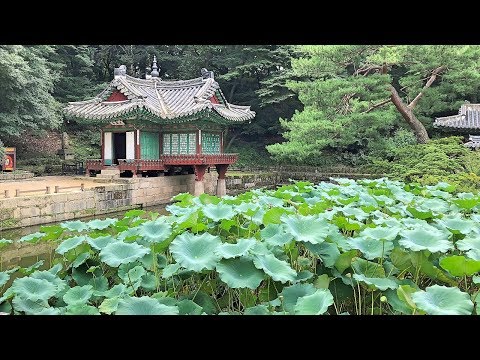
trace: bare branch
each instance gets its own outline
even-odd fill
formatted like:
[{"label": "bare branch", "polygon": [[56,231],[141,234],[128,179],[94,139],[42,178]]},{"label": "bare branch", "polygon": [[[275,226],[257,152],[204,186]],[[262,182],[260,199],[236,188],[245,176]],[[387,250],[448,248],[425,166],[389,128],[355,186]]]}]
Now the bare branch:
[{"label": "bare branch", "polygon": [[373,105],[368,109],[365,111],[364,112],[364,113],[368,113],[375,109],[384,105],[392,101],[390,100],[392,99],[387,99],[377,104]]},{"label": "bare branch", "polygon": [[429,88],[436,79],[437,76],[447,68],[445,66],[441,66],[433,70],[429,79],[425,85],[422,90],[412,101],[408,106],[409,110],[413,110],[416,105],[421,97],[423,96],[425,90]]}]

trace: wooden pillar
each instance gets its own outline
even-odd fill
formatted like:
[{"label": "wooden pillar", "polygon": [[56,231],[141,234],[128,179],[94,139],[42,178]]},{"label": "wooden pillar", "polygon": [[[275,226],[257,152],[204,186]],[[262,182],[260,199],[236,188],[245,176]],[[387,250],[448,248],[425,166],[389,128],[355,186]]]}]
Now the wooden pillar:
[{"label": "wooden pillar", "polygon": [[141,157],[140,138],[140,131],[139,129],[135,129],[134,132],[135,150],[135,159],[140,159]]},{"label": "wooden pillar", "polygon": [[198,129],[196,139],[197,137],[196,146],[196,152],[197,154],[201,154],[202,152],[201,140],[201,136],[202,130]]},{"label": "wooden pillar", "polygon": [[226,195],[226,181],[225,176],[229,165],[227,164],[218,164],[217,163],[216,168],[218,175],[217,185],[216,194],[219,198]]},{"label": "wooden pillar", "polygon": [[195,183],[194,196],[198,196],[204,193],[204,176],[208,166],[206,165],[194,165],[195,181]]},{"label": "wooden pillar", "polygon": [[[101,129],[101,154],[102,168],[104,165],[104,131],[105,130]],[[87,166],[87,175],[89,175],[89,170]]]}]

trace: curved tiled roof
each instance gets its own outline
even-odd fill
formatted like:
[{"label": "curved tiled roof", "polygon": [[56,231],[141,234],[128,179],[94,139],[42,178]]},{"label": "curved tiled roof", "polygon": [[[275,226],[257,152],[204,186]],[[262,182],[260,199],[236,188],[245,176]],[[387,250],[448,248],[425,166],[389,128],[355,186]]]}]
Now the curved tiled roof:
[{"label": "curved tiled roof", "polygon": [[434,122],[434,127],[441,127],[455,129],[480,129],[480,104],[463,104],[460,109],[458,115],[449,116],[436,118]]},{"label": "curved tiled roof", "polygon": [[[70,102],[64,109],[67,114],[79,118],[108,122],[123,116],[140,111],[145,111],[149,113],[149,120],[165,123],[189,121],[196,114],[203,112],[213,113],[217,121],[225,123],[240,122],[253,119],[255,115],[254,111],[250,110],[250,106],[232,105],[224,100],[224,104],[214,104],[209,99],[218,91],[223,96],[218,84],[212,77],[206,78],[201,77],[189,80],[173,81],[163,81],[156,77],[148,79],[140,79],[125,75],[120,75],[115,78],[103,92],[91,100],[76,102]],[[106,101],[107,97],[115,90],[120,91],[128,100],[116,101]]]}]

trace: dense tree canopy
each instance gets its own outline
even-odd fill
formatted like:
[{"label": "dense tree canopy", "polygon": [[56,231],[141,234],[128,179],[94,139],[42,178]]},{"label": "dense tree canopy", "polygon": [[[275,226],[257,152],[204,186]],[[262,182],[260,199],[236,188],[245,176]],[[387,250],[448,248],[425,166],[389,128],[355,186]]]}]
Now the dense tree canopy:
[{"label": "dense tree canopy", "polygon": [[365,155],[381,151],[390,137],[403,127],[411,130],[420,144],[429,141],[428,131],[432,132],[432,119],[436,116],[454,113],[465,100],[476,102],[480,86],[480,70],[478,66],[480,55],[480,46],[368,46],[364,45],[348,46],[331,46],[301,46],[303,56],[292,60],[293,74],[298,80],[289,82],[289,88],[299,94],[299,98],[305,107],[303,111],[295,113],[291,121],[281,120],[287,142],[269,146],[268,150],[280,160],[297,161],[314,164],[320,163],[329,155],[346,158],[351,163]]},{"label": "dense tree canopy", "polygon": [[186,79],[200,76],[200,70],[204,67],[213,71],[229,102],[250,106],[258,113],[252,123],[241,124],[229,129],[229,140],[239,139],[252,142],[262,148],[267,144],[281,140],[279,117],[292,117],[294,110],[302,107],[296,95],[284,86],[291,60],[295,55],[292,46],[278,45],[129,45],[58,45],[54,46],[0,46],[0,137],[20,134],[24,131],[58,127],[62,119],[60,107],[67,102],[85,100],[97,94],[112,80],[114,67],[125,64],[129,75],[144,78],[147,67],[151,65],[153,54],[157,56],[161,78],[167,80]]},{"label": "dense tree canopy", "polygon": [[54,54],[55,50],[52,46],[34,46],[0,45],[0,137],[6,135],[17,135],[27,129],[54,128],[60,124],[61,118],[58,103],[51,94],[58,77],[58,67],[48,61],[48,58]]}]

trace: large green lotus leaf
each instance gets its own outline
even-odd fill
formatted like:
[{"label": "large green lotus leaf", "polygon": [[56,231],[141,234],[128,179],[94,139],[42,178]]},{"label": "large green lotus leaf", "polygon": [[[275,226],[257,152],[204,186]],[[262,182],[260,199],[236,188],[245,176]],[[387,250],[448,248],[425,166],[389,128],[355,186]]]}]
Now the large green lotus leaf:
[{"label": "large green lotus leaf", "polygon": [[268,224],[265,228],[260,231],[260,236],[268,245],[273,246],[282,246],[288,243],[293,239],[293,235],[290,233],[285,231],[285,224]]},{"label": "large green lotus leaf", "polygon": [[403,301],[398,297],[397,292],[397,291],[391,289],[387,289],[384,293],[387,299],[388,303],[393,309],[396,312],[408,315],[412,315],[413,311],[414,310],[410,307]]},{"label": "large green lotus leaf", "polygon": [[37,279],[29,277],[16,278],[12,285],[12,290],[16,295],[28,300],[35,301],[39,300],[42,301],[46,301],[57,293],[57,286],[44,279]]},{"label": "large green lotus leaf", "polygon": [[325,220],[312,215],[313,216],[305,216],[301,217],[295,216],[286,216],[282,218],[286,226],[286,231],[292,234],[295,240],[302,242],[309,242],[315,244],[323,243],[334,227]]},{"label": "large green lotus leaf", "polygon": [[386,278],[376,278],[366,277],[365,275],[361,274],[355,274],[354,273],[353,278],[358,281],[366,284],[375,288],[383,291],[389,289],[396,289],[399,285],[394,281],[390,279]]},{"label": "large green lotus leaf", "polygon": [[258,242],[253,238],[246,239],[244,238],[239,238],[235,244],[224,243],[218,246],[215,250],[216,254],[222,258],[227,259],[238,257],[242,256],[248,253],[248,251]]},{"label": "large green lotus leaf", "polygon": [[170,264],[164,267],[162,274],[162,278],[168,278],[176,274],[181,267],[182,266],[178,263],[173,263],[175,264]]},{"label": "large green lotus leaf", "polygon": [[345,216],[352,216],[356,218],[358,220],[362,221],[368,218],[368,214],[362,210],[356,207],[350,207],[352,206],[348,207],[344,207],[339,209]]},{"label": "large green lotus leaf", "polygon": [[147,296],[141,297],[127,297],[120,300],[116,313],[118,315],[175,315],[179,314],[179,310],[177,306],[168,306],[160,303],[155,299],[151,298]]},{"label": "large green lotus leaf", "polygon": [[445,257],[440,260],[440,266],[454,276],[462,277],[465,276],[470,276],[480,271],[480,261],[476,261],[471,259],[468,259],[463,256],[452,255]]},{"label": "large green lotus leaf", "polygon": [[282,301],[284,309],[288,312],[292,314],[294,313],[294,309],[298,299],[305,296],[311,295],[315,293],[316,289],[312,284],[306,283],[302,284],[298,283],[284,288],[281,293],[281,296],[283,296],[283,301]]},{"label": "large green lotus leaf", "polygon": [[433,212],[427,209],[424,210],[420,208],[411,207],[407,207],[407,211],[414,217],[422,220],[429,219],[434,217]]},{"label": "large green lotus leaf", "polygon": [[262,208],[260,206],[260,208],[256,210],[255,214],[253,215],[251,219],[254,224],[258,225],[262,225],[263,223],[263,217],[266,211]]},{"label": "large green lotus leaf", "polygon": [[267,306],[265,305],[257,305],[257,306],[246,308],[244,312],[244,315],[270,315],[270,311],[269,311]]},{"label": "large green lotus leaf", "polygon": [[167,205],[165,209],[170,213],[176,216],[182,216],[188,214],[190,214],[192,211],[192,207],[188,207],[180,206],[176,204],[169,204],[171,205]]},{"label": "large green lotus leaf", "polygon": [[366,259],[371,260],[384,257],[388,255],[392,251],[394,247],[393,243],[389,241],[382,241],[374,239],[369,238],[365,238],[358,236],[360,237],[350,238],[348,241],[351,248],[354,249],[360,250]]},{"label": "large green lotus leaf", "polygon": [[282,207],[284,203],[283,200],[278,198],[262,194],[260,195],[258,199],[260,205],[270,207]]},{"label": "large green lotus leaf", "polygon": [[10,274],[6,272],[0,272],[0,288],[6,284],[10,278]]},{"label": "large green lotus leaf", "polygon": [[61,309],[57,308],[47,307],[49,308],[44,308],[44,309],[34,314],[35,315],[61,315],[62,313]]},{"label": "large green lotus leaf", "polygon": [[90,285],[83,286],[76,286],[68,290],[63,297],[64,302],[68,305],[86,304],[93,294],[93,287]]},{"label": "large green lotus leaf", "polygon": [[38,270],[33,273],[30,276],[31,279],[45,280],[52,284],[56,287],[56,291],[59,292],[63,290],[64,288],[68,287],[67,281],[64,280],[54,274],[50,271],[38,271]]},{"label": "large green lotus leaf", "polygon": [[90,257],[90,253],[89,252],[86,252],[79,254],[76,258],[71,264],[72,267],[75,268],[85,263]]},{"label": "large green lotus leaf", "polygon": [[435,198],[425,198],[418,202],[417,202],[416,206],[418,210],[423,211],[429,210],[436,214],[442,214],[448,212],[449,208],[449,203],[441,199]]},{"label": "large green lotus leaf", "polygon": [[463,219],[459,216],[451,218],[453,217],[445,218],[445,217],[438,223],[444,226],[451,232],[455,234],[462,234],[466,235],[473,231],[473,229],[478,225],[474,221],[467,219]]},{"label": "large green lotus leaf", "polygon": [[287,209],[288,208],[278,207],[275,207],[268,209],[265,213],[263,217],[263,224],[267,225],[270,224],[280,224],[281,222],[281,217],[286,214],[290,214],[292,212]]},{"label": "large green lotus leaf", "polygon": [[476,236],[470,235],[463,239],[456,242],[456,245],[459,250],[466,251],[466,256],[471,259],[478,261],[480,261],[480,236]]},{"label": "large green lotus leaf", "polygon": [[369,227],[360,232],[359,235],[360,237],[378,240],[385,240],[390,241],[394,240],[400,231],[402,229],[398,226],[392,227],[382,227],[378,226],[380,227]]},{"label": "large green lotus leaf", "polygon": [[191,300],[187,299],[185,299],[180,301],[175,305],[177,306],[179,311],[179,315],[201,315],[203,312],[203,308]]},{"label": "large green lotus leaf", "polygon": [[480,199],[476,197],[471,197],[473,198],[463,198],[453,199],[450,201],[459,207],[459,208],[467,210],[471,210],[472,209],[480,203]]},{"label": "large green lotus leaf", "polygon": [[87,237],[87,243],[91,245],[92,247],[93,248],[97,250],[101,250],[107,246],[109,244],[118,241],[117,239],[110,235],[106,235],[108,236],[102,236],[95,238],[93,238]]},{"label": "large green lotus leaf", "polygon": [[223,204],[209,204],[204,206],[203,206],[202,210],[206,217],[216,222],[217,222],[223,219],[232,219],[235,215],[235,213],[232,206],[231,205]]},{"label": "large green lotus leaf", "polygon": [[103,220],[97,219],[92,220],[86,223],[86,225],[89,229],[96,230],[101,230],[105,229],[114,224],[119,220],[115,219],[107,218]]},{"label": "large green lotus leaf", "polygon": [[325,267],[329,268],[333,266],[339,257],[340,253],[336,244],[331,243],[327,242],[320,243],[322,244],[317,244],[305,243],[305,247],[310,251],[315,254],[319,256],[323,263]]},{"label": "large green lotus leaf", "polygon": [[412,300],[414,301],[418,308],[430,315],[471,315],[473,310],[474,305],[468,294],[461,291],[456,287],[450,287],[435,285],[427,287],[425,291],[419,291],[412,294]]},{"label": "large green lotus leaf", "polygon": [[253,260],[256,268],[264,271],[268,275],[275,281],[279,281],[283,283],[290,281],[294,281],[297,275],[296,271],[291,268],[287,262],[278,259],[272,254],[268,254],[266,255],[256,255]]},{"label": "large green lotus leaf", "polygon": [[[131,227],[119,233],[115,240],[118,240],[128,242],[132,242],[132,240],[135,240],[139,235],[139,227]],[[105,246],[107,245],[106,243]]]},{"label": "large green lotus leaf", "polygon": [[48,301],[44,300],[38,300],[34,301],[17,296],[12,300],[13,309],[17,312],[23,312],[27,315],[34,315],[40,312],[49,307]]},{"label": "large green lotus leaf", "polygon": [[126,293],[127,293],[127,286],[121,283],[116,285],[109,289],[105,291],[94,292],[94,295],[99,296],[103,296],[107,298],[109,298],[120,297]]},{"label": "large green lotus leaf", "polygon": [[65,315],[100,315],[100,313],[96,307],[90,305],[82,304],[75,304],[73,305],[69,305],[66,310]]},{"label": "large green lotus leaf", "polygon": [[119,296],[115,296],[117,297],[110,297],[103,300],[103,301],[98,308],[98,309],[101,313],[110,314],[115,313],[113,312],[117,311],[118,305],[121,299]]},{"label": "large green lotus leaf", "polygon": [[314,274],[311,272],[307,270],[303,270],[299,272],[298,272],[296,277],[295,282],[302,282],[308,280],[312,278]]},{"label": "large green lotus leaf", "polygon": [[395,267],[402,271],[409,271],[412,273],[419,272],[426,275],[433,280],[440,281],[449,284],[456,286],[456,282],[450,278],[442,271],[433,264],[423,252],[409,252],[405,251],[400,248],[395,248],[390,255],[390,259]]},{"label": "large green lotus leaf", "polygon": [[41,232],[34,232],[36,233],[29,234],[24,236],[17,241],[20,242],[28,242],[35,243],[39,241],[39,239],[43,238],[46,234]]},{"label": "large green lotus leaf", "polygon": [[140,287],[148,291],[152,291],[156,290],[157,286],[157,278],[154,273],[150,272],[146,272],[148,273],[144,275],[141,280]]},{"label": "large green lotus leaf", "polygon": [[0,239],[0,249],[1,249],[11,244],[12,242],[12,240],[2,239]]},{"label": "large green lotus leaf", "polygon": [[453,249],[453,243],[446,239],[444,233],[439,230],[434,229],[434,228],[427,230],[424,228],[417,228],[413,230],[404,230],[401,232],[402,238],[399,242],[402,246],[413,251],[429,250],[431,252],[446,252]]},{"label": "large green lotus leaf", "polygon": [[239,213],[247,214],[247,216],[251,216],[248,214],[254,214],[254,213],[259,207],[259,205],[254,203],[244,202],[243,202],[239,205],[238,205],[233,208],[234,212]]},{"label": "large green lotus leaf", "polygon": [[122,264],[133,262],[141,258],[146,254],[150,253],[150,249],[147,248],[136,243],[131,243],[116,242],[108,244],[105,248],[100,251],[100,257],[101,261],[112,267],[117,267]]},{"label": "large green lotus leaf", "polygon": [[173,240],[170,246],[170,251],[177,262],[186,269],[198,272],[204,269],[211,270],[213,269],[220,259],[220,256],[216,254],[215,250],[221,245],[221,241],[218,236],[214,236],[208,233],[204,233],[201,235],[194,235],[188,232],[184,232]]},{"label": "large green lotus leaf", "polygon": [[356,274],[361,274],[369,278],[385,278],[385,271],[383,267],[379,264],[375,262],[368,261],[361,258],[357,257],[352,260],[351,264],[352,268]]},{"label": "large green lotus leaf", "polygon": [[264,272],[256,268],[251,259],[240,257],[242,258],[225,259],[216,265],[216,269],[220,276],[220,279],[224,282],[231,288],[243,288],[256,289],[261,283],[265,276]]},{"label": "large green lotus leaf", "polygon": [[345,270],[351,266],[352,261],[357,255],[357,250],[350,250],[348,251],[340,254],[336,260],[334,264],[335,268],[342,274]]},{"label": "large green lotus leaf", "polygon": [[77,232],[81,232],[87,230],[89,228],[87,224],[79,220],[75,220],[77,221],[69,221],[61,223],[60,226],[63,228],[73,232],[75,231]]},{"label": "large green lotus leaf", "polygon": [[[141,278],[146,274],[146,270],[141,266],[134,266],[133,268],[129,268],[128,266],[133,264],[124,264],[119,267],[118,274],[119,276],[126,285],[137,285],[136,287],[140,286]],[[124,266],[127,265],[126,267]]]},{"label": "large green lotus leaf", "polygon": [[272,254],[272,251],[262,242],[256,242],[256,244],[250,248],[249,253],[255,255],[265,255]]},{"label": "large green lotus leaf", "polygon": [[467,236],[461,240],[458,240],[455,244],[459,250],[466,251],[474,249],[480,250],[480,236],[476,236],[472,234],[472,235]]},{"label": "large green lotus leaf", "polygon": [[150,244],[159,243],[167,239],[171,234],[172,230],[170,225],[162,221],[157,220],[153,221],[146,222],[139,226],[138,233]]},{"label": "large green lotus leaf", "polygon": [[329,289],[317,289],[314,294],[304,296],[298,299],[296,304],[294,308],[294,313],[297,315],[320,315],[325,313],[328,309],[328,307],[334,303],[334,299]]},{"label": "large green lotus leaf", "polygon": [[63,255],[70,250],[75,248],[81,244],[86,240],[86,236],[74,236],[76,237],[72,237],[65,240],[57,247],[55,251],[59,254]]},{"label": "large green lotus leaf", "polygon": [[107,290],[109,285],[108,284],[108,279],[104,276],[94,276],[96,277],[92,277],[86,285],[90,285],[93,287],[94,293],[95,291],[99,292],[102,292]]}]

